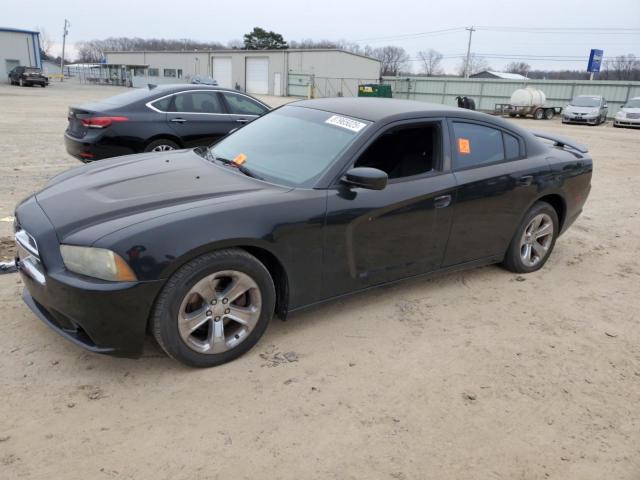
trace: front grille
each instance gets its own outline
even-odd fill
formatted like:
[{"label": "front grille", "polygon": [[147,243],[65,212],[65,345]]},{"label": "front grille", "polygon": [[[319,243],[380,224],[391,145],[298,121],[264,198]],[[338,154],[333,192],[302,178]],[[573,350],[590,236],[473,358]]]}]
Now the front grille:
[{"label": "front grille", "polygon": [[630,119],[640,119],[640,113],[629,113],[625,116]]}]

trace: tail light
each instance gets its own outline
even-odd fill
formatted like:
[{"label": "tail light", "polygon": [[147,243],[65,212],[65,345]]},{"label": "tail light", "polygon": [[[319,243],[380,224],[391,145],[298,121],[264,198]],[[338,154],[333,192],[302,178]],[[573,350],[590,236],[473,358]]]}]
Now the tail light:
[{"label": "tail light", "polygon": [[128,121],[128,117],[118,116],[110,116],[108,117],[93,117],[81,119],[82,124],[86,127],[91,128],[105,128],[109,126],[115,122],[124,122]]}]

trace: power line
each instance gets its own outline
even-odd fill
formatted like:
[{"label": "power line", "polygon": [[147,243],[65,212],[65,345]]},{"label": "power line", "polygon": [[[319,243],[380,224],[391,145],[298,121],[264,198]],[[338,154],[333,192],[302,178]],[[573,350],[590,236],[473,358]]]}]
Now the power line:
[{"label": "power line", "polygon": [[461,31],[463,31],[465,27],[455,27],[446,29],[406,34],[387,36],[366,38],[362,39],[354,40],[355,43],[367,42],[387,40],[401,39],[414,38],[422,36],[440,35],[443,34]]}]

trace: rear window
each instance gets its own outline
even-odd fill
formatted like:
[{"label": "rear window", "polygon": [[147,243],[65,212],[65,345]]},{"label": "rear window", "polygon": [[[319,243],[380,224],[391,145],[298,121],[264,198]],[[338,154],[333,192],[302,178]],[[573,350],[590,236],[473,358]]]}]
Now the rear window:
[{"label": "rear window", "polygon": [[151,95],[150,89],[145,88],[138,89],[134,89],[130,91],[104,99],[99,103],[104,103],[114,107],[122,107],[145,99]]}]

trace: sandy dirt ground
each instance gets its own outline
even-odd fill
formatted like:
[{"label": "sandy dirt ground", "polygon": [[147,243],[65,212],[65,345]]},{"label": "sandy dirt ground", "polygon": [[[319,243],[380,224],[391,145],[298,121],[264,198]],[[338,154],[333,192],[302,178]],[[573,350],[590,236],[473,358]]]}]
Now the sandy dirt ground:
[{"label": "sandy dirt ground", "polygon": [[[35,318],[19,298],[22,286],[17,274],[0,275],[0,479],[361,479],[604,479],[639,480],[640,474],[640,132],[600,127],[564,126],[555,121],[516,120],[521,125],[565,134],[590,146],[595,166],[592,192],[583,215],[559,242],[543,271],[525,276],[513,275],[496,266],[406,283],[359,295],[273,323],[257,346],[240,360],[209,370],[189,370],[166,358],[151,341],[140,360],[117,359],[90,354],[70,344]],[[0,86],[0,219],[12,215],[15,204],[55,174],[78,164],[65,153],[62,139],[68,105],[106,97],[119,91],[115,88],[55,84],[46,89]],[[11,223],[0,221],[0,250],[6,253],[11,243]]]}]

